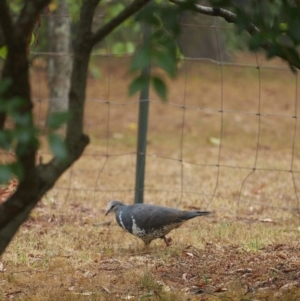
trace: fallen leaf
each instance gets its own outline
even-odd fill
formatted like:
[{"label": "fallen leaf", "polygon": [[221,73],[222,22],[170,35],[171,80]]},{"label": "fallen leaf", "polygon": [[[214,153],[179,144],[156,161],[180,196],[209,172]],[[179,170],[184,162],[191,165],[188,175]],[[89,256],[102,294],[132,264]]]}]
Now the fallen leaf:
[{"label": "fallen leaf", "polygon": [[120,298],[122,299],[127,300],[135,299],[135,296],[129,295],[125,297]]},{"label": "fallen leaf", "polygon": [[6,267],[5,269],[4,266],[2,262],[0,262],[0,272],[5,272],[6,271]]},{"label": "fallen leaf", "polygon": [[260,222],[269,223],[274,223],[274,221],[270,218],[265,218],[263,219],[259,219]]},{"label": "fallen leaf", "polygon": [[296,261],[292,263],[298,267],[300,267],[300,261]]},{"label": "fallen leaf", "polygon": [[207,286],[207,284],[203,282],[200,282],[196,285],[200,288],[202,288]]},{"label": "fallen leaf", "polygon": [[281,253],[277,254],[277,258],[278,257],[282,259],[286,259],[287,257],[284,253]]},{"label": "fallen leaf", "polygon": [[14,299],[14,294],[18,294],[22,292],[21,290],[17,290],[15,291],[11,291],[13,292],[6,293],[6,297],[10,298],[8,299],[10,300]]},{"label": "fallen leaf", "polygon": [[8,184],[5,188],[1,188],[0,191],[0,203],[5,202],[13,193],[16,190],[18,183],[17,179],[14,178],[10,180]]},{"label": "fallen leaf", "polygon": [[214,292],[223,292],[227,291],[227,289],[222,287],[217,287]]},{"label": "fallen leaf", "polygon": [[112,135],[114,139],[123,139],[124,138],[124,134],[122,133],[114,132],[116,133],[112,133],[114,134]]},{"label": "fallen leaf", "polygon": [[250,268],[246,268],[248,269],[237,269],[231,272],[231,273],[235,274],[233,273],[252,273],[252,269]]},{"label": "fallen leaf", "polygon": [[137,123],[130,123],[129,125],[128,123],[128,128],[132,130],[136,130],[137,128]]},{"label": "fallen leaf", "polygon": [[182,278],[184,281],[188,281],[187,277],[187,273],[184,273],[182,276]]},{"label": "fallen leaf", "polygon": [[53,223],[51,222],[55,221],[56,218],[54,214],[52,214],[52,216],[48,219],[48,223]]},{"label": "fallen leaf", "polygon": [[288,283],[280,287],[280,290],[287,290],[299,285],[299,282],[297,281],[293,281],[295,282]]},{"label": "fallen leaf", "polygon": [[274,250],[276,250],[284,248],[286,245],[284,244],[277,244],[274,246]]},{"label": "fallen leaf", "polygon": [[261,194],[263,189],[264,189],[266,185],[265,184],[261,184],[261,185],[253,189],[252,188],[252,193],[257,194]]},{"label": "fallen leaf", "polygon": [[101,286],[103,290],[109,294],[112,293],[106,288],[107,287]]},{"label": "fallen leaf", "polygon": [[95,223],[92,225],[96,227],[103,226],[101,227],[110,226],[112,222],[112,221],[113,220],[105,222],[99,223]]},{"label": "fallen leaf", "polygon": [[208,140],[208,142],[214,145],[220,145],[221,141],[219,138],[211,137],[209,137]]}]

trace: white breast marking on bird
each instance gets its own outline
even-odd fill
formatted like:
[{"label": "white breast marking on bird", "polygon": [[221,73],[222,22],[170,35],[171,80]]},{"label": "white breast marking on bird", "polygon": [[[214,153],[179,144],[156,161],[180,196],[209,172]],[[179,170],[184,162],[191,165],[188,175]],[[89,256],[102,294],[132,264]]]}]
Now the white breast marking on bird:
[{"label": "white breast marking on bird", "polygon": [[126,230],[126,229],[123,223],[121,215],[122,214],[122,210],[119,214],[119,220],[121,225],[124,230]]},{"label": "white breast marking on bird", "polygon": [[140,229],[137,225],[135,220],[133,216],[131,216],[132,220],[132,234],[139,237],[147,235],[146,234],[144,229]]}]

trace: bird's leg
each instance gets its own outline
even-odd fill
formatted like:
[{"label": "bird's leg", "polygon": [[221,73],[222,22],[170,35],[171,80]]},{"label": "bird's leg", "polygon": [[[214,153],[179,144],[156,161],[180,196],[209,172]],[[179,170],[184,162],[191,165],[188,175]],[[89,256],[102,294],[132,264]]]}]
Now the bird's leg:
[{"label": "bird's leg", "polygon": [[170,242],[173,240],[170,238],[165,237],[167,236],[163,236],[163,239],[166,244],[166,246],[170,246]]}]

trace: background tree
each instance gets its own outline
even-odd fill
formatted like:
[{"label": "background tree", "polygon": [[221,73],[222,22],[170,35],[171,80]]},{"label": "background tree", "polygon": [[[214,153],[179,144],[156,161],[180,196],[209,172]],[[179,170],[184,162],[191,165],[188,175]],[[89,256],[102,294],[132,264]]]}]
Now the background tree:
[{"label": "background tree", "polygon": [[[83,133],[83,117],[89,60],[93,47],[109,35],[121,24],[140,11],[135,21],[149,22],[153,27],[152,40],[148,45],[141,46],[132,60],[131,71],[135,78],[130,87],[130,93],[135,93],[142,89],[149,80],[140,75],[140,70],[152,63],[166,71],[171,76],[176,76],[177,40],[180,29],[178,19],[183,10],[187,9],[201,14],[219,17],[230,23],[235,23],[239,32],[246,31],[250,34],[249,45],[251,50],[265,49],[268,57],[277,56],[287,61],[293,71],[300,66],[300,62],[297,50],[300,40],[298,25],[300,21],[300,10],[298,2],[284,1],[266,1],[268,16],[264,15],[258,1],[252,1],[247,8],[237,5],[237,1],[210,1],[212,7],[198,5],[186,0],[171,0],[172,4],[164,2],[153,8],[145,5],[151,0],[135,0],[126,5],[115,16],[93,29],[93,18],[96,9],[101,0],[83,0],[80,9],[80,16],[75,40],[68,101],[70,117],[67,121],[66,137],[63,144],[59,137],[51,133],[48,138],[54,154],[50,163],[36,163],[36,155],[39,145],[38,138],[39,132],[35,125],[32,111],[33,105],[30,92],[28,50],[28,44],[41,10],[50,3],[50,0],[27,0],[22,3],[21,10],[14,22],[7,1],[3,0],[0,5],[0,45],[6,45],[8,51],[3,70],[0,88],[0,147],[6,150],[13,150],[16,156],[15,162],[0,166],[1,180],[7,179],[16,174],[19,180],[17,189],[9,199],[0,205],[0,254],[4,251],[18,229],[41,198],[55,183],[62,173],[70,167],[82,154],[89,141],[88,136]],[[166,85],[162,79],[154,75],[150,80],[160,96],[166,97]],[[56,129],[67,119],[61,115],[54,115],[48,119],[49,129]],[[6,122],[8,115],[13,121],[13,127],[7,127]],[[65,144],[67,155],[61,155]]]},{"label": "background tree", "polygon": [[69,14],[68,4],[66,0],[58,0],[56,10],[50,13],[47,19],[48,47],[49,51],[53,54],[48,58],[47,65],[47,73],[50,103],[48,111],[48,116],[56,112],[66,111],[68,107],[68,94],[70,86],[71,63],[71,59],[70,55],[71,51],[71,22]]}]

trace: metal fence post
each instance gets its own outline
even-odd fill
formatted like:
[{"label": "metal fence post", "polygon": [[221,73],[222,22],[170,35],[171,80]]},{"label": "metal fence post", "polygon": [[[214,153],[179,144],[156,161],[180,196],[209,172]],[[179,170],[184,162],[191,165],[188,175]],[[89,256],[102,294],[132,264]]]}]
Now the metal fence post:
[{"label": "metal fence post", "polygon": [[[148,124],[149,98],[150,75],[151,69],[150,65],[142,69],[141,74],[143,77],[147,78],[147,85],[142,89],[140,94],[139,109],[138,126],[137,149],[136,168],[135,191],[135,203],[143,203],[144,197],[144,181],[145,177],[146,155],[147,136]],[[143,45],[150,45],[151,41],[151,24],[145,23],[143,27]]]}]

